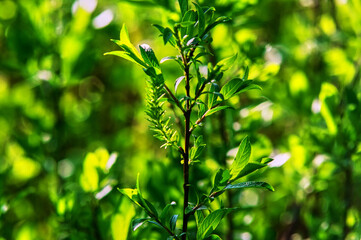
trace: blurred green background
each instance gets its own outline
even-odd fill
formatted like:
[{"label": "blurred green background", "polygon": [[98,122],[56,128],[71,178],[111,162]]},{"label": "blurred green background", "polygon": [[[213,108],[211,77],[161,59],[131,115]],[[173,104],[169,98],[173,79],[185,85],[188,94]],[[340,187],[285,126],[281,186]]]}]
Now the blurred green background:
[{"label": "blurred green background", "polygon": [[[127,24],[133,44],[147,43],[153,47],[159,59],[176,53],[170,46],[165,47],[153,23],[167,25],[169,20],[179,21],[178,6],[174,0],[134,1],[104,0],[0,0],[0,240],[61,239],[166,239],[165,233],[153,226],[132,232],[129,225],[134,215],[142,213],[116,191],[116,187],[133,187],[138,172],[140,172],[143,191],[159,208],[174,200],[181,206],[182,190],[181,166],[172,153],[159,149],[160,143],[151,136],[144,112],[146,78],[141,69],[123,60],[102,54],[118,48],[108,40],[118,39],[121,24]],[[232,225],[226,219],[217,230],[220,235],[234,240],[281,239],[361,239],[361,88],[360,79],[361,57],[361,2],[357,0],[200,0],[199,4],[216,7],[218,14],[232,17],[233,21],[214,29],[212,47],[215,61],[239,52],[239,57],[229,76],[238,76],[246,66],[250,66],[250,77],[263,86],[263,91],[251,91],[231,101],[236,110],[228,110],[223,114],[207,120],[204,132],[207,148],[202,163],[193,168],[192,183],[203,189],[209,187],[216,169],[225,165],[243,137],[248,134],[251,138],[254,156],[272,156],[275,160],[261,177],[276,188],[274,193],[257,190],[248,190],[231,193],[230,205],[242,207],[232,218]],[[174,64],[164,63],[163,68],[170,86],[181,73]]]}]

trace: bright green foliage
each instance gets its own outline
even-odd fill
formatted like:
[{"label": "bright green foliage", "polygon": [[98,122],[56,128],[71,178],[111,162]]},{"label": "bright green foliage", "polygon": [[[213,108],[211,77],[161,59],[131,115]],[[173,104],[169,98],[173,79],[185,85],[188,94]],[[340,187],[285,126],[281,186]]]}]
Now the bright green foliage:
[{"label": "bright green foliage", "polygon": [[[188,238],[194,240],[197,236],[197,227],[212,212],[218,209],[240,208],[225,216],[207,239],[235,240],[240,239],[320,239],[361,239],[361,163],[361,85],[360,81],[361,31],[361,6],[359,0],[297,1],[273,0],[200,0],[196,1],[150,0],[99,1],[87,0],[0,0],[0,239],[88,239],[139,240],[176,239],[162,225],[182,238],[184,193],[182,168],[185,133],[184,115],[179,105],[185,110],[189,98],[192,111],[190,119],[189,164]],[[169,95],[167,89],[160,87],[159,96],[165,93],[158,103],[164,112],[160,120],[162,126],[169,120],[168,126],[178,137],[165,137],[160,127],[160,141],[154,139],[146,113],[151,78],[142,69],[151,68],[148,73],[155,76],[161,72],[164,82],[175,98]],[[135,184],[138,171],[141,177],[141,194],[156,210],[160,223],[118,191],[123,188],[138,189]],[[247,135],[251,144],[251,154],[248,162],[237,175],[238,179],[230,183],[230,171],[241,142]],[[185,70],[177,40],[188,57],[190,78],[190,98],[187,97]],[[144,43],[149,45],[157,57],[160,67],[154,62]],[[270,192],[263,182],[272,183],[276,191]],[[102,54],[112,51],[126,60]],[[158,147],[171,141],[166,150]],[[263,189],[247,188],[251,183]],[[196,45],[196,49],[190,58],[189,53]]]},{"label": "bright green foliage", "polygon": [[[174,24],[171,28],[155,25],[163,36],[164,46],[169,42],[179,51],[179,56],[162,58],[161,63],[170,60],[175,60],[184,72],[183,76],[176,78],[174,85],[174,94],[167,86],[159,62],[150,46],[146,44],[139,45],[140,55],[130,42],[127,29],[123,25],[119,41],[114,41],[123,51],[106,53],[106,55],[114,55],[125,59],[142,66],[144,71],[149,76],[147,94],[147,113],[155,137],[165,142],[162,146],[173,146],[179,153],[179,157],[182,158],[184,182],[183,222],[182,231],[176,229],[179,214],[168,215],[169,203],[164,209],[160,217],[152,204],[144,199],[140,191],[138,178],[136,189],[118,189],[122,194],[126,196],[145,211],[150,218],[140,218],[133,222],[133,230],[137,229],[146,222],[153,223],[161,227],[169,233],[169,238],[184,239],[191,239],[192,232],[188,231],[188,220],[190,216],[203,209],[207,209],[206,204],[220,196],[226,189],[263,188],[274,191],[273,187],[263,182],[248,182],[233,184],[231,183],[268,165],[260,162],[249,163],[251,155],[251,145],[248,137],[244,138],[241,143],[233,163],[229,170],[219,170],[216,176],[213,188],[209,196],[204,196],[195,204],[189,204],[189,167],[198,162],[202,163],[202,152],[206,145],[203,139],[203,135],[196,136],[193,142],[193,146],[190,145],[190,135],[197,126],[206,118],[220,111],[231,107],[226,104],[226,100],[250,89],[261,88],[248,79],[250,69],[246,68],[243,79],[235,78],[221,87],[221,80],[225,71],[229,69],[237,58],[237,54],[221,61],[207,68],[207,74],[201,73],[202,57],[212,53],[207,52],[206,47],[211,41],[210,30],[219,23],[229,21],[225,17],[214,19],[215,8],[202,8],[198,3],[194,3],[195,10],[188,10],[188,1],[179,1],[181,11],[182,21]],[[212,234],[221,221],[232,209],[228,208],[221,208],[211,212],[203,219],[197,214],[196,218],[197,228],[197,240],[209,239],[220,239],[220,237]],[[179,137],[170,122],[171,118],[165,120],[166,109],[164,104],[166,100],[184,116],[185,128],[180,131],[185,132],[184,141],[184,149],[181,145]],[[195,105],[199,105],[196,123],[191,125],[192,112]],[[185,82],[185,96],[180,96],[176,94],[181,82]],[[191,81],[198,81],[194,91],[194,96],[191,95]],[[180,118],[175,111],[175,118]],[[206,95],[205,100],[201,95]]]}]

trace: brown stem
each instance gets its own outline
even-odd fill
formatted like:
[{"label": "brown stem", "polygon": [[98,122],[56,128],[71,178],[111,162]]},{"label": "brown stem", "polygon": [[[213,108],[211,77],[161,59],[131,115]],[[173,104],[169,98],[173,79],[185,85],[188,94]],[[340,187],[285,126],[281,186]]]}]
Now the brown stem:
[{"label": "brown stem", "polygon": [[[220,104],[217,104],[215,105],[211,108],[206,111],[202,116],[202,117],[197,120],[194,125],[198,125],[199,124],[206,118],[206,114],[211,110],[218,106]],[[194,129],[194,127],[191,127],[189,131],[190,131],[190,134]]]},{"label": "brown stem", "polygon": [[186,82],[186,86],[185,86],[187,97],[186,105],[186,109],[184,113],[185,121],[185,139],[184,150],[183,173],[183,187],[184,191],[183,208],[183,223],[182,232],[185,233],[182,237],[183,240],[187,240],[187,235],[189,215],[186,214],[186,208],[188,207],[189,191],[189,159],[190,137],[191,134],[190,129],[190,119],[191,115],[190,100],[190,83],[189,64],[188,60],[193,56],[194,50],[191,50],[188,57],[184,54],[181,48],[180,49],[181,55],[184,67],[184,74]]},{"label": "brown stem", "polygon": [[185,113],[185,111],[182,106],[178,99],[177,99],[171,91],[167,86],[167,85],[164,84],[164,87],[166,91],[169,96],[176,104],[180,110],[184,113]]}]

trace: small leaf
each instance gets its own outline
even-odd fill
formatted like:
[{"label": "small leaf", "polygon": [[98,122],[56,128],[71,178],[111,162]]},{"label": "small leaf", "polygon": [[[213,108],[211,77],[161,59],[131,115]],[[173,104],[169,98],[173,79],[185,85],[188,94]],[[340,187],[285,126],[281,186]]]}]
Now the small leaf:
[{"label": "small leaf", "polygon": [[243,177],[248,175],[257,170],[263,168],[267,166],[267,164],[260,163],[256,162],[248,162],[246,166],[242,169],[234,180],[236,180]]},{"label": "small leaf", "polygon": [[182,76],[176,79],[174,89],[175,87],[175,92],[177,92],[177,89],[179,85],[185,78],[185,76]]},{"label": "small leaf", "polygon": [[193,21],[183,21],[179,24],[183,27],[188,27],[193,25],[196,23]]},{"label": "small leaf", "polygon": [[263,158],[261,160],[262,165],[263,164],[267,164],[273,161],[274,159],[267,157]]},{"label": "small leaf", "polygon": [[137,205],[142,208],[145,208],[142,205],[138,196],[138,192],[137,189],[132,189],[128,188],[120,189],[118,187],[118,191],[129,198],[129,199]]},{"label": "small leaf", "polygon": [[169,223],[171,231],[173,232],[174,231],[176,227],[176,223],[177,221],[178,215],[173,215],[170,220],[170,225]]},{"label": "small leaf", "polygon": [[200,6],[200,5],[194,2],[193,4],[195,5],[197,11],[198,17],[198,27],[199,35],[202,35],[203,31],[204,33],[205,25],[205,18],[203,9]]},{"label": "small leaf", "polygon": [[262,188],[266,189],[270,191],[274,191],[274,188],[269,184],[265,182],[261,182],[249,181],[248,182],[244,182],[235,184],[230,184],[225,187],[224,190],[233,189],[251,188]]},{"label": "small leaf", "polygon": [[185,15],[185,14],[188,10],[188,0],[178,0],[178,1],[180,8],[182,17],[183,16]]},{"label": "small leaf", "polygon": [[213,187],[210,194],[211,194],[219,190],[224,188],[227,184],[227,183],[231,176],[230,177],[230,173],[228,169],[224,170],[225,169],[219,169],[216,174],[215,177]]},{"label": "small leaf", "polygon": [[175,60],[177,58],[173,56],[168,56],[163,58],[160,60],[160,62],[161,64],[167,61],[171,60]]},{"label": "small leaf", "polygon": [[220,92],[221,93],[222,93],[225,99],[226,100],[230,98],[235,95],[235,94],[240,87],[241,87],[243,83],[242,79],[238,78],[235,78],[226,83],[222,88]]},{"label": "small leaf", "polygon": [[217,17],[216,21],[209,25],[208,25],[203,34],[207,33],[208,32],[216,26],[221,23],[224,23],[230,21],[231,19],[227,17],[223,16],[218,18]]},{"label": "small leaf", "polygon": [[165,28],[163,34],[163,38],[164,44],[165,46],[167,42],[173,37],[173,33],[171,29],[169,28]]},{"label": "small leaf", "polygon": [[219,70],[221,71],[225,71],[230,68],[237,58],[238,56],[237,52],[235,55],[229,57],[222,60],[216,64],[215,68],[221,69]]},{"label": "small leaf", "polygon": [[145,210],[146,210],[147,214],[153,217],[153,216],[158,217],[158,213],[154,206],[153,206],[148,200],[144,199],[141,193],[140,186],[140,182],[139,177],[140,179],[140,175],[138,172],[136,185],[137,189],[137,195],[140,201],[140,203]]},{"label": "small leaf", "polygon": [[108,52],[103,55],[112,55],[117,56],[132,62],[137,64],[142,67],[147,67],[145,63],[138,58],[134,58],[128,53],[124,51],[111,51],[113,52]]},{"label": "small leaf", "polygon": [[209,109],[213,107],[213,106],[217,100],[218,96],[219,95],[215,94],[219,92],[219,87],[217,83],[216,82],[212,82],[211,85],[209,92],[211,93],[208,97],[208,103],[207,105]]},{"label": "small leaf", "polygon": [[231,177],[230,180],[233,181],[237,178],[238,175],[247,164],[249,160],[251,153],[251,146],[250,141],[248,136],[244,138],[239,146],[238,151],[236,157],[233,162],[230,169],[230,173]]},{"label": "small leaf", "polygon": [[196,22],[196,15],[197,15],[195,11],[193,10],[188,10],[185,14],[182,19],[182,22],[179,24],[182,26],[181,31],[181,36],[183,37],[187,35],[188,37],[192,37],[193,36],[194,26]]},{"label": "small leaf", "polygon": [[198,229],[200,225],[204,219],[205,218],[202,211],[196,211],[194,214],[196,221],[196,222]]},{"label": "small leaf", "polygon": [[207,238],[205,239],[208,240],[223,240],[217,235],[213,234],[211,235]]},{"label": "small leaf", "polygon": [[197,234],[197,240],[201,240],[205,239],[212,234],[212,233],[216,228],[219,224],[223,217],[225,217],[227,213],[228,213],[233,210],[231,209],[219,209],[212,212],[203,220],[199,226]]},{"label": "small leaf", "polygon": [[148,222],[153,224],[161,228],[162,228],[164,227],[157,222],[155,221],[148,221]]},{"label": "small leaf", "polygon": [[166,206],[162,211],[162,213],[161,213],[159,218],[162,223],[165,224],[167,216],[168,216],[169,211],[170,207],[175,205],[177,203],[173,202],[171,203],[166,205]]},{"label": "small leaf", "polygon": [[151,220],[151,218],[141,218],[137,219],[134,219],[132,222],[132,227],[133,231],[135,231],[141,226],[145,223]]},{"label": "small leaf", "polygon": [[150,66],[157,68],[159,68],[159,64],[158,60],[155,55],[154,52],[150,46],[146,44],[143,44],[139,46],[141,54],[145,62],[146,63]]},{"label": "small leaf", "polygon": [[162,34],[164,33],[164,29],[166,29],[162,26],[157,24],[153,24],[153,26],[157,28]]},{"label": "small leaf", "polygon": [[205,116],[209,116],[217,112],[225,109],[231,108],[233,107],[227,106],[219,106],[208,110],[205,115]]}]

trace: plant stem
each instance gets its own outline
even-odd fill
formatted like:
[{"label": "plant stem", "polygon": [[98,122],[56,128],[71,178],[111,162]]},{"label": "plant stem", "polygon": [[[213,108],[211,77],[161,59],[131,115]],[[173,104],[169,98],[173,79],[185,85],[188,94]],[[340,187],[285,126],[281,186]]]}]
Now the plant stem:
[{"label": "plant stem", "polygon": [[[186,213],[186,209],[188,205],[189,193],[189,159],[190,137],[190,119],[191,115],[190,100],[190,84],[189,65],[186,57],[181,50],[181,54],[184,66],[184,72],[186,83],[185,90],[186,88],[186,93],[188,98],[186,102],[186,110],[184,114],[185,120],[185,141],[184,148],[185,154],[184,152],[183,173],[183,187],[184,191],[183,210],[183,225],[182,232],[187,233],[189,216]],[[182,237],[183,240],[187,240],[187,235],[185,234]]]},{"label": "plant stem", "polygon": [[[189,147],[190,133],[189,129],[190,127],[190,115],[191,111],[187,110],[185,114],[185,150],[183,166],[183,187],[184,191],[183,212],[183,226],[182,231],[187,234],[187,230],[188,220],[189,216],[186,213],[186,209],[188,205],[189,191]],[[186,234],[182,236],[182,239],[186,240]]]}]

